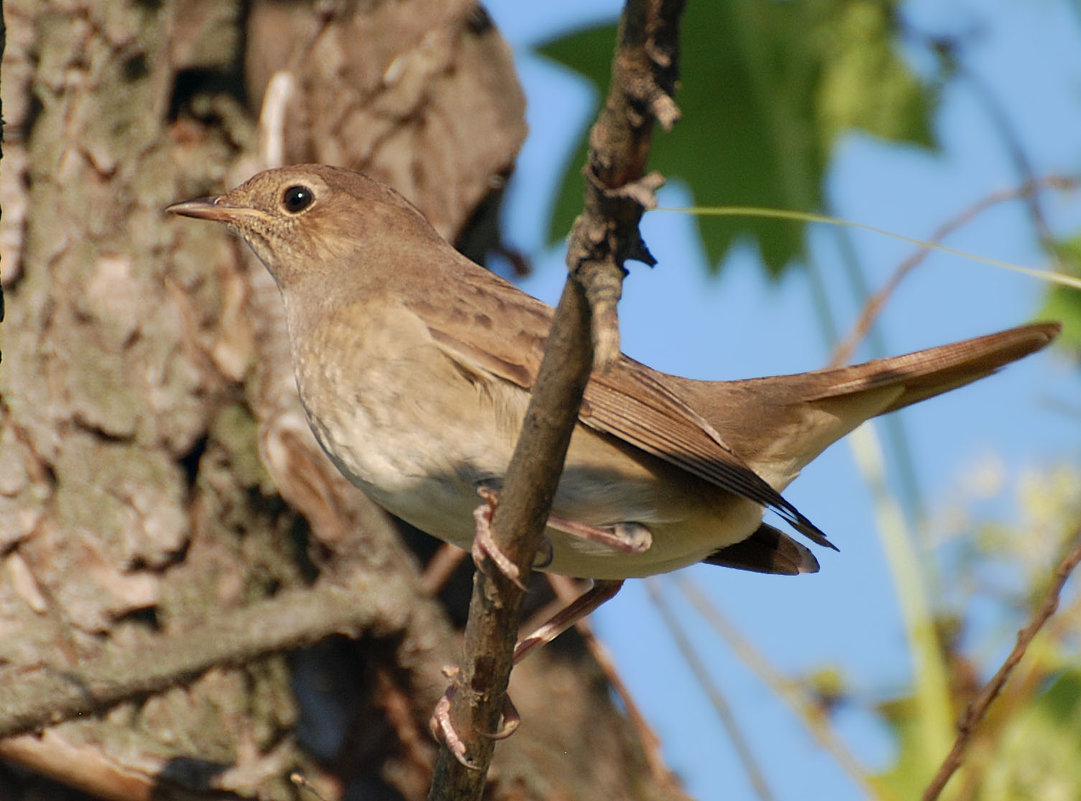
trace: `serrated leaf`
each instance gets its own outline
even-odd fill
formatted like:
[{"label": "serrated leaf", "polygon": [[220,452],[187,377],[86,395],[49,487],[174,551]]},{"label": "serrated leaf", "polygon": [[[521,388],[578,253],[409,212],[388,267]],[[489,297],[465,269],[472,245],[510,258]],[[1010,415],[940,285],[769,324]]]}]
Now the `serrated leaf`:
[{"label": "serrated leaf", "polygon": [[[541,54],[563,64],[593,82],[602,92],[606,91],[610,76],[611,61],[616,40],[617,27],[613,24],[575,32],[549,43],[538,49]],[[587,153],[587,128],[581,137],[561,183],[549,218],[548,233],[549,242],[554,243],[567,235],[575,219],[582,209],[584,193],[584,179],[581,172]]]},{"label": "serrated leaf", "polygon": [[[651,165],[669,177],[679,177],[690,186],[698,204],[747,205],[813,211],[821,207],[821,185],[831,148],[840,134],[854,126],[879,136],[922,144],[930,142],[928,117],[935,100],[895,52],[890,8],[874,0],[812,0],[796,3],[773,0],[721,0],[689,4],[682,24],[681,87],[676,99],[684,115],[672,134],[655,137]],[[718,264],[735,242],[748,238],[756,244],[769,272],[775,275],[804,252],[803,226],[787,222],[731,217],[699,220],[699,227],[711,264]],[[607,84],[616,27],[606,26],[574,34],[546,45],[539,51],[590,78],[601,88]],[[559,194],[549,232],[562,237],[581,206],[581,168],[586,150],[583,143]]]}]

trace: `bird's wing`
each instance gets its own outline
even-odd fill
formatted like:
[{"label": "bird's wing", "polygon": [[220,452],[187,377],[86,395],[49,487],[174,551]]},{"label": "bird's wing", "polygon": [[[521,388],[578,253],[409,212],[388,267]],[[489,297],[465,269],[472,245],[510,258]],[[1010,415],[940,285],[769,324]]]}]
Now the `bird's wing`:
[{"label": "bird's wing", "polygon": [[[742,460],[725,442],[718,431],[671,390],[660,373],[623,356],[607,373],[594,375],[587,386],[579,418],[583,424],[628,443],[722,489],[772,509],[796,529],[816,543],[834,548],[823,533]],[[538,370],[551,320],[552,309],[499,279],[462,291],[453,310],[424,300],[409,302],[427,324],[433,338],[447,354],[468,369],[482,371],[531,391]],[[490,322],[499,318],[516,320],[516,330],[496,329]],[[499,306],[512,306],[513,314],[503,315]]]},{"label": "bird's wing", "polygon": [[611,434],[633,445],[725,490],[751,500],[775,511],[798,531],[820,545],[834,547],[820,530],[753,470],[724,441],[719,432],[669,388],[660,373],[623,356],[616,367],[606,373],[594,375],[586,388],[580,420],[594,429]]}]

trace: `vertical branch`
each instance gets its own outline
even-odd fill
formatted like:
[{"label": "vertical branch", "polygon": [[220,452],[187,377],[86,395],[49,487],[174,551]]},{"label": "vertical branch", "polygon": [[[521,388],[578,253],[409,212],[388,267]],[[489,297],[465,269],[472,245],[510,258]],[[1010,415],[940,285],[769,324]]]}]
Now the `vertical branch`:
[{"label": "vertical branch", "polygon": [[[526,577],[541,540],[585,387],[594,364],[593,342],[597,349],[596,361],[602,368],[619,356],[615,307],[620,295],[624,261],[630,258],[653,263],[637,228],[643,211],[654,204],[653,192],[661,183],[659,176],[644,176],[654,119],[669,129],[679,115],[671,96],[677,76],[678,26],[683,0],[628,0],[622,15],[610,89],[605,106],[591,132],[585,206],[572,231],[567,260],[571,275],[561,298],[523,426],[492,521],[494,541]],[[461,668],[456,677],[449,717],[468,754],[468,765],[457,759],[445,745],[440,749],[430,800],[480,799],[494,748],[491,733],[498,730],[510,672],[523,592],[503,575],[478,573],[475,577]]]},{"label": "vertical branch", "polygon": [[709,669],[703,661],[689,636],[683,628],[677,615],[659,590],[659,582],[651,578],[646,580],[647,590],[651,600],[676,644],[677,649],[692,672],[713,708],[716,716],[726,731],[756,797],[762,801],[773,801],[776,797],[770,789],[766,776],[734,714],[732,708],[718,686],[712,680]]},{"label": "vertical branch", "polygon": [[593,342],[597,366],[604,371],[620,354],[616,306],[621,294],[624,261],[631,259],[654,265],[655,261],[642,240],[638,226],[643,211],[655,205],[654,192],[664,183],[659,173],[644,174],[655,121],[668,131],[680,117],[672,96],[678,79],[678,30],[684,0],[628,0],[619,26],[617,50],[613,61],[611,86],[604,106],[589,136],[590,149],[584,171],[586,182],[584,211],[574,224],[566,261],[574,276],[583,284],[593,316]]}]

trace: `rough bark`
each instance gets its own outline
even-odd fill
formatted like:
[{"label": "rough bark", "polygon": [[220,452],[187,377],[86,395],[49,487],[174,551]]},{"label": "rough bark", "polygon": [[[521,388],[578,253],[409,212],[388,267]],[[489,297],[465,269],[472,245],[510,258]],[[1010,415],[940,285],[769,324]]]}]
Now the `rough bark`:
[{"label": "rough bark", "polygon": [[[456,659],[455,635],[441,606],[421,590],[415,561],[386,519],[341,479],[314,445],[297,407],[273,289],[229,237],[162,218],[168,202],[226,187],[270,161],[321,160],[365,169],[397,185],[449,236],[457,236],[508,172],[524,132],[522,98],[505,45],[482,13],[467,2],[288,3],[193,0],[166,3],[9,0],[2,86],[7,139],[0,179],[4,287],[7,297],[0,389],[0,685],[29,709],[19,732],[77,715],[42,731],[0,739],[0,757],[57,779],[58,784],[0,766],[0,798],[78,798],[296,797],[287,775],[301,768],[326,799],[338,798],[351,785],[421,799],[428,788],[435,750],[425,723],[445,683],[439,667]],[[495,762],[492,797],[655,797],[641,749],[608,699],[604,682],[579,652],[564,647],[522,670],[512,690],[527,723]],[[284,88],[275,117],[258,122],[267,88]],[[283,624],[263,638],[247,620]]]}]

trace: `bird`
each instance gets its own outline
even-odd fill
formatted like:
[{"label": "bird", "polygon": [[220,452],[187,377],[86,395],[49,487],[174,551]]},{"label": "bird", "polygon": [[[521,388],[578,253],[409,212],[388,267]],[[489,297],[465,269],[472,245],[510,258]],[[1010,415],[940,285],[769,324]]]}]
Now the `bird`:
[{"label": "bird", "polygon": [[[551,324],[553,309],[456,251],[412,204],[391,188],[361,173],[328,165],[304,164],[263,171],[225,194],[176,203],[167,212],[222,223],[242,238],[274,277],[283,299],[296,384],[310,426],[326,454],[350,481],[386,511],[443,540],[469,549],[474,540],[478,494],[498,494],[521,426]],[[701,562],[765,573],[793,575],[818,571],[816,555],[792,534],[765,520],[767,511],[818,546],[834,547],[821,530],[780,494],[811,460],[864,421],[968,384],[1048,345],[1061,330],[1057,322],[1038,322],[967,340],[857,365],[745,380],[703,381],[662,373],[622,354],[611,368],[590,378],[547,523],[543,571],[610,582],[662,573]]]}]

